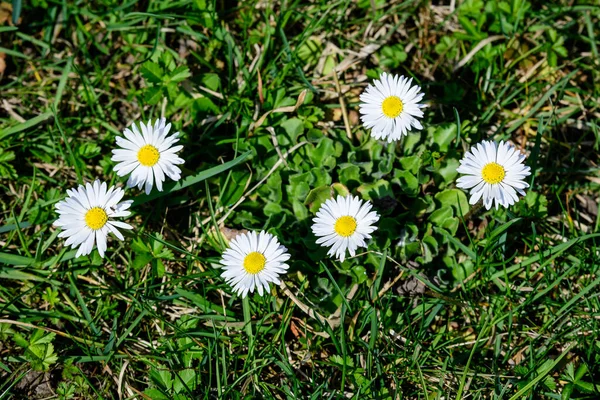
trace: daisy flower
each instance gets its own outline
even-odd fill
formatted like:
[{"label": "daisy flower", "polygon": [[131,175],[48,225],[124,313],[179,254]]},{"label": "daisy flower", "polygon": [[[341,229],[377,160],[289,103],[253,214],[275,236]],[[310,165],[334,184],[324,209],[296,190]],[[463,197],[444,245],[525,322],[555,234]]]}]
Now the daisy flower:
[{"label": "daisy flower", "polygon": [[500,204],[505,207],[515,204],[519,200],[517,193],[523,196],[525,195],[524,189],[530,186],[524,180],[530,173],[530,167],[524,165],[525,156],[511,145],[502,141],[498,145],[491,141],[483,141],[470,149],[463,158],[457,171],[465,175],[457,179],[457,187],[464,189],[470,189],[470,195],[469,204],[475,204],[482,198],[486,209],[490,209],[494,201],[496,210]]},{"label": "daisy flower", "polygon": [[96,242],[100,256],[103,257],[107,248],[107,236],[109,231],[121,240],[125,239],[117,228],[132,229],[131,225],[118,221],[111,220],[112,218],[129,216],[131,212],[127,210],[131,207],[132,200],[120,202],[124,195],[123,189],[112,186],[107,190],[107,183],[96,180],[93,184],[79,185],[77,189],[67,189],[68,197],[54,205],[59,217],[53,225],[62,229],[58,236],[66,239],[65,245],[74,248],[79,246],[76,257],[90,254]]},{"label": "daisy flower", "polygon": [[329,248],[328,255],[335,254],[340,261],[344,261],[346,254],[346,250],[349,250],[351,256],[355,256],[357,247],[367,247],[365,240],[371,238],[371,233],[378,228],[372,225],[379,220],[379,215],[374,211],[370,211],[372,207],[370,202],[364,202],[357,197],[349,196],[344,197],[338,196],[336,200],[332,199],[327,200],[320,208],[313,220],[312,231],[318,238],[316,243]]},{"label": "daisy flower", "polygon": [[119,176],[131,174],[127,182],[128,187],[137,186],[140,190],[145,184],[145,193],[149,194],[155,181],[158,191],[162,191],[162,185],[165,179],[165,175],[175,181],[179,180],[181,176],[181,171],[176,165],[183,164],[184,160],[174,154],[182,149],[182,145],[173,146],[178,140],[179,132],[167,137],[171,127],[170,123],[165,126],[166,118],[156,120],[153,127],[150,120],[147,125],[140,123],[141,134],[134,122],[131,127],[124,130],[124,137],[116,136],[116,143],[120,148],[112,151],[112,161],[118,162],[114,169]]},{"label": "daisy flower", "polygon": [[384,72],[379,79],[374,81],[373,85],[369,85],[360,96],[361,103],[359,109],[363,123],[366,128],[372,128],[371,135],[376,139],[387,140],[388,143],[398,140],[403,136],[407,135],[411,128],[424,129],[417,118],[422,118],[424,113],[420,110],[426,106],[419,103],[424,95],[418,85],[412,85],[412,78],[395,75],[389,75]]},{"label": "daisy flower", "polygon": [[263,231],[257,235],[255,231],[237,235],[229,244],[229,248],[223,253],[220,263],[225,270],[221,275],[233,288],[235,292],[243,298],[247,296],[248,292],[253,293],[256,288],[260,296],[264,295],[262,291],[268,292],[270,282],[280,285],[279,275],[284,274],[289,267],[285,262],[290,258],[286,248],[280,244],[276,237]]}]

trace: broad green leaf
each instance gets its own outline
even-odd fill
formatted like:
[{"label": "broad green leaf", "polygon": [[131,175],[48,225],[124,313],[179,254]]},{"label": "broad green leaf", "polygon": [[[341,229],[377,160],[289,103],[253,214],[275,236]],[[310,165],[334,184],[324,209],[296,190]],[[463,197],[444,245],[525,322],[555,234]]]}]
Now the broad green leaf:
[{"label": "broad green leaf", "polygon": [[408,171],[412,173],[413,174],[417,174],[421,165],[422,160],[420,156],[416,155],[412,156],[408,156],[400,158],[400,163],[403,169]]},{"label": "broad green leaf", "polygon": [[338,172],[338,176],[342,184],[347,185],[352,182],[356,184],[359,184],[361,180],[360,175],[360,169],[358,166],[350,164],[346,164],[343,166],[339,166]]},{"label": "broad green leaf", "polygon": [[142,76],[149,82],[157,84],[163,81],[164,72],[158,64],[151,61],[146,61],[148,62],[144,63],[141,69]]},{"label": "broad green leaf", "polygon": [[356,189],[361,194],[364,199],[372,201],[374,199],[382,198],[388,196],[393,198],[393,193],[389,182],[381,179],[375,182],[362,185]]},{"label": "broad green leaf", "polygon": [[293,201],[292,199],[292,207],[295,215],[298,220],[301,221],[309,217],[308,211],[306,207],[303,203],[298,200],[294,199]]},{"label": "broad green leaf", "polygon": [[309,151],[309,157],[313,163],[317,167],[322,167],[327,166],[331,168],[335,167],[336,164],[337,150],[333,140],[329,138],[324,137],[315,148],[311,151]]},{"label": "broad green leaf", "polygon": [[144,98],[146,102],[153,105],[158,103],[161,99],[163,96],[163,92],[161,87],[159,86],[154,86],[146,89],[145,88]]},{"label": "broad green leaf", "polygon": [[419,183],[416,177],[408,171],[400,170],[396,170],[394,174],[394,183],[397,183],[405,194],[409,196],[413,197],[417,195],[419,190]]},{"label": "broad green leaf", "polygon": [[137,253],[131,265],[134,269],[138,270],[142,268],[152,261],[154,258],[152,254],[145,252],[141,253]]},{"label": "broad green leaf", "polygon": [[433,142],[438,147],[433,149],[444,153],[448,151],[450,145],[457,135],[458,130],[456,123],[445,123],[436,127],[433,133]]},{"label": "broad green leaf", "polygon": [[464,216],[469,210],[469,204],[467,198],[465,194],[462,190],[458,189],[447,189],[439,193],[434,196],[435,200],[439,202],[443,206],[451,206],[455,211],[456,215],[460,215]]},{"label": "broad green leaf", "polygon": [[188,67],[183,65],[178,67],[170,73],[170,76],[169,81],[175,83],[181,82],[191,76],[191,74]]},{"label": "broad green leaf", "polygon": [[145,389],[144,393],[149,399],[156,400],[170,400],[170,397],[165,395],[159,390],[155,388]]},{"label": "broad green leaf", "polygon": [[296,143],[298,138],[304,131],[304,123],[300,119],[296,118],[290,118],[280,124],[280,126],[284,129],[292,143]]},{"label": "broad green leaf", "polygon": [[452,218],[454,214],[452,209],[450,206],[446,206],[440,208],[436,210],[430,215],[428,219],[433,223],[439,226],[442,226],[448,219]]},{"label": "broad green leaf", "polygon": [[220,111],[219,107],[208,97],[200,97],[195,99],[193,103],[193,107],[196,112],[205,113],[219,113]]},{"label": "broad green leaf", "polygon": [[323,203],[332,197],[332,190],[330,185],[324,185],[311,190],[307,196],[304,204],[309,206],[309,210],[313,213],[317,212]]},{"label": "broad green leaf", "polygon": [[167,391],[171,389],[173,385],[173,378],[171,373],[165,368],[159,366],[159,367],[155,368],[151,368],[149,375],[152,382],[164,390]]},{"label": "broad green leaf", "polygon": [[338,197],[336,196],[340,195],[344,197],[349,195],[350,193],[347,187],[344,185],[340,183],[333,183],[331,186],[334,191],[335,192],[333,197]]},{"label": "broad green leaf", "polygon": [[270,216],[279,214],[283,212],[283,209],[279,203],[272,202],[268,202],[263,208],[263,211],[266,216]]},{"label": "broad green leaf", "polygon": [[203,75],[202,76],[201,81],[204,86],[213,91],[218,91],[221,83],[219,75],[214,73],[207,73]]},{"label": "broad green leaf", "polygon": [[196,374],[195,370],[191,369],[185,369],[178,372],[176,377],[173,380],[173,388],[176,393],[187,393],[193,391],[196,387]]},{"label": "broad green leaf", "polygon": [[439,168],[435,172],[438,178],[441,178],[442,182],[436,182],[438,187],[441,189],[445,188],[448,185],[455,182],[456,178],[458,175],[457,169],[460,165],[458,160],[451,158],[443,161]]}]

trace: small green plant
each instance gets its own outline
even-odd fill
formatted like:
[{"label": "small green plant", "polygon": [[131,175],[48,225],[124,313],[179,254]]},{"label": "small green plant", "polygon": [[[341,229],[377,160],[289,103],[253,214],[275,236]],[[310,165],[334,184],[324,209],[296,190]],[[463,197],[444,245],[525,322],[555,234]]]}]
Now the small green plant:
[{"label": "small green plant", "polygon": [[32,368],[37,371],[45,371],[49,370],[50,366],[58,361],[58,358],[54,350],[53,342],[55,337],[55,333],[50,333],[46,334],[42,329],[36,329],[31,334],[28,339],[27,339],[17,332],[13,333],[12,338],[15,344],[19,346],[25,350],[24,355],[25,360],[29,362]]}]

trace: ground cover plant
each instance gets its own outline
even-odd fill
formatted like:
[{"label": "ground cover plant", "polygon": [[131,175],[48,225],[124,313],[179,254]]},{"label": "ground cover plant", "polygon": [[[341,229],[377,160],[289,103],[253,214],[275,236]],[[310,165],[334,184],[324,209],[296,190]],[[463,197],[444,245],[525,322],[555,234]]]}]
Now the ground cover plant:
[{"label": "ground cover plant", "polygon": [[[595,399],[600,397],[599,284],[598,221],[600,88],[598,46],[600,10],[595,2],[575,1],[268,1],[217,2],[197,0],[133,2],[35,0],[0,4],[0,398],[117,399],[292,398],[445,399]],[[378,128],[364,92],[385,74],[403,76],[419,87],[423,98],[387,102],[382,112],[398,116],[409,104],[416,119],[396,134]],[[484,172],[495,186],[516,167],[515,198],[474,186],[477,145],[503,147],[507,142],[520,160],[497,164]],[[81,211],[72,204],[83,193],[93,193],[98,202]],[[141,174],[168,158],[168,173]],[[252,282],[236,280],[243,269],[255,271]],[[345,209],[342,221],[325,213]],[[341,243],[331,229],[349,241]]]}]

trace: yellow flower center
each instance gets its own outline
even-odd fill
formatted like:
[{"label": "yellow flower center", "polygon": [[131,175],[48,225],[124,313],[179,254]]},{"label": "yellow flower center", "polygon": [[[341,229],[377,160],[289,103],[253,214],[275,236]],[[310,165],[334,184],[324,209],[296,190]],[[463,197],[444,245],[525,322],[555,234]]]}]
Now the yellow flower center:
[{"label": "yellow flower center", "polygon": [[399,97],[395,96],[390,96],[383,100],[382,107],[382,111],[386,117],[391,118],[395,118],[399,116],[403,110],[403,103]]},{"label": "yellow flower center", "polygon": [[485,165],[482,170],[482,177],[485,182],[491,184],[496,184],[502,182],[505,176],[505,171],[504,167],[494,162],[492,162]]},{"label": "yellow flower center", "polygon": [[253,275],[258,273],[264,269],[266,263],[266,259],[264,255],[258,252],[250,252],[244,259],[243,264],[244,268],[248,273]]},{"label": "yellow flower center", "polygon": [[103,227],[106,223],[108,219],[107,212],[106,214],[105,210],[99,207],[94,207],[86,212],[85,217],[85,221],[87,226],[93,230],[97,230]]},{"label": "yellow flower center", "polygon": [[146,145],[141,147],[137,155],[138,160],[141,164],[145,166],[150,167],[154,166],[158,161],[160,157],[160,154],[157,148],[151,145]]},{"label": "yellow flower center", "polygon": [[338,218],[335,224],[334,229],[337,234],[344,237],[349,237],[355,232],[357,225],[355,218],[348,216],[343,216]]}]

